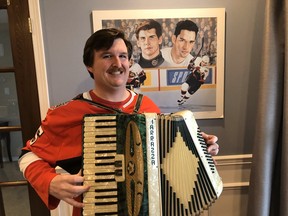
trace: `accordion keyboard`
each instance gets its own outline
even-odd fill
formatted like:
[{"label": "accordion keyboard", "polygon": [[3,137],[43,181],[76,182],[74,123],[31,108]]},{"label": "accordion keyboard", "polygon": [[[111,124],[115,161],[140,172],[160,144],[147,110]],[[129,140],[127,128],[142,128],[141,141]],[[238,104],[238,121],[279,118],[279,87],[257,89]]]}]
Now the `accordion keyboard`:
[{"label": "accordion keyboard", "polygon": [[91,117],[85,118],[84,126],[83,167],[84,184],[90,185],[90,190],[84,194],[83,201],[85,205],[82,213],[84,216],[89,215],[118,215],[117,184],[117,177],[121,178],[122,174],[122,168],[121,159],[117,164],[116,152],[117,148],[116,139],[116,120],[115,116],[107,117],[103,118],[102,116]]}]

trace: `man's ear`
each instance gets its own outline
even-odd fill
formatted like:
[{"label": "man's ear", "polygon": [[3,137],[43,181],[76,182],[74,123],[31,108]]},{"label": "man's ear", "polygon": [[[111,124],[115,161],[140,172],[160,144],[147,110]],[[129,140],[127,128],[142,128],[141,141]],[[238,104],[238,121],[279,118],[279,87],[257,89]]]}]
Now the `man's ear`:
[{"label": "man's ear", "polygon": [[92,73],[92,67],[88,66],[86,66],[87,71],[90,73]]},{"label": "man's ear", "polygon": [[90,77],[94,79],[94,75],[92,71],[91,73],[92,69],[92,68],[88,66],[86,66],[86,68],[89,73]]},{"label": "man's ear", "polygon": [[138,39],[136,42],[138,48],[142,48],[141,47]]},{"label": "man's ear", "polygon": [[160,36],[159,39],[159,43],[157,44],[161,45],[162,43],[162,39],[163,41],[162,36]]},{"label": "man's ear", "polygon": [[174,35],[173,34],[171,40],[174,45],[176,42],[176,36]]}]

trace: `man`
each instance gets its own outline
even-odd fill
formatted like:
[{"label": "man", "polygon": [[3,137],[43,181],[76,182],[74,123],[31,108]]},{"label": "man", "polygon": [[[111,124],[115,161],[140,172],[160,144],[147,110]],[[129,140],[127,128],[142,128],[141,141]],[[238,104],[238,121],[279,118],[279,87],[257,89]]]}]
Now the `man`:
[{"label": "man", "polygon": [[[138,99],[138,95],[131,91],[126,89],[126,84],[129,74],[129,58],[131,57],[132,49],[131,43],[125,38],[124,33],[116,29],[103,29],[92,34],[85,44],[83,60],[90,75],[94,79],[95,87],[91,90],[80,95],[74,99],[56,107],[49,109],[46,117],[42,122],[33,139],[27,141],[26,145],[22,150],[22,154],[19,159],[19,166],[25,177],[37,192],[49,209],[55,209],[61,200],[62,200],[73,206],[73,216],[80,216],[84,205],[81,201],[81,194],[89,190],[89,186],[82,185],[84,179],[80,174],[82,163],[82,122],[85,114],[105,114],[120,110],[125,113],[133,113],[135,107]],[[141,104],[139,108],[139,113],[149,112],[160,113],[159,109],[149,98],[144,96]],[[203,134],[209,146],[208,149],[213,155],[218,153],[217,137],[211,135]],[[66,175],[56,174],[55,169],[56,166],[60,166],[72,175]]]},{"label": "man", "polygon": [[172,37],[172,42],[173,46],[162,49],[161,51],[164,58],[168,63],[168,66],[175,67],[188,67],[190,60],[194,57],[190,54],[193,48],[196,38],[198,32],[198,28],[196,24],[190,20],[185,20],[183,21],[179,21],[176,26],[174,33]]},{"label": "man", "polygon": [[142,67],[137,63],[135,61],[132,56],[132,58],[130,60],[129,75],[128,80],[126,86],[127,88],[132,90],[137,93],[141,93],[140,86],[144,84],[144,82],[146,79],[146,74]]},{"label": "man", "polygon": [[160,24],[156,21],[152,19],[149,19],[144,21],[140,23],[136,32],[137,44],[141,49],[140,60],[139,58],[138,64],[143,68],[148,68],[163,67],[167,64],[162,56],[161,52],[160,51],[160,47],[162,43],[162,29]]},{"label": "man", "polygon": [[186,77],[185,82],[182,83],[181,88],[181,95],[179,100],[177,100],[178,104],[179,105],[183,105],[205,82],[205,81],[209,74],[209,68],[208,68],[210,60],[208,56],[206,55],[202,57],[198,57],[194,60],[192,60],[188,66],[188,70],[189,69],[191,73]]}]

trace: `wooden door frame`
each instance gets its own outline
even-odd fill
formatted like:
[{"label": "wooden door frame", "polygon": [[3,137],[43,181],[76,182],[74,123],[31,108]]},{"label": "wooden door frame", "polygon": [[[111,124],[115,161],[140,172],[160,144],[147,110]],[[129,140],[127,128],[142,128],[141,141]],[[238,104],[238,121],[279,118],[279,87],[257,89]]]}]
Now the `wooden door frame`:
[{"label": "wooden door frame", "polygon": [[[49,105],[48,98],[48,92],[44,56],[44,49],[40,46],[42,40],[41,27],[38,31],[37,28],[41,23],[40,12],[38,2],[26,0],[0,0],[1,8],[7,9],[9,24],[9,28],[13,62],[14,66],[13,68],[17,90],[19,110],[23,143],[32,138],[40,124],[43,117],[46,112]],[[37,215],[49,216],[50,212],[30,185],[28,185],[31,216],[39,216]],[[34,17],[30,18],[30,11],[31,11]],[[31,20],[35,21],[34,27]],[[36,18],[35,13],[38,13],[38,17]],[[36,19],[39,19],[39,23],[37,24]],[[33,28],[36,30],[33,32]]]},{"label": "wooden door frame", "polygon": [[[41,119],[45,118],[47,111],[50,106],[49,99],[48,87],[46,67],[44,50],[44,46],[42,30],[42,26],[40,8],[39,0],[28,0],[28,4],[30,16],[30,20],[32,39],[33,48],[34,52],[35,66],[38,92],[39,98],[38,97],[40,112]],[[31,216],[39,216],[37,215],[50,216],[50,211],[44,206],[42,202],[34,190],[30,187],[29,193],[30,201]],[[40,204],[41,208],[36,207]],[[31,205],[36,205],[32,207]]]},{"label": "wooden door frame", "polygon": [[31,34],[29,28],[29,24],[28,20],[29,16],[28,5],[28,1],[26,0],[23,1],[19,0],[12,0],[7,6],[7,10],[8,16],[10,37],[14,71],[17,92],[19,109],[21,127],[22,133],[23,143],[30,139],[38,128],[41,121],[39,103],[39,98],[38,93],[36,73],[35,64]]},{"label": "wooden door frame", "polygon": [[35,64],[37,79],[39,99],[40,111],[42,120],[46,115],[47,111],[50,106],[49,97],[47,77],[46,64],[45,60],[44,45],[43,39],[42,28],[41,16],[39,0],[28,0],[30,16],[32,28],[32,39],[34,51]]}]

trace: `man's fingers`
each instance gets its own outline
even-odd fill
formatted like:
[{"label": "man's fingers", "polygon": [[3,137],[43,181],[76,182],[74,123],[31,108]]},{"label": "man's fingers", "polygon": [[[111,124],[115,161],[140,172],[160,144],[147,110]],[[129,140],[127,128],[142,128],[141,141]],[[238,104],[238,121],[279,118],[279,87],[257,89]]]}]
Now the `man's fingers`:
[{"label": "man's fingers", "polygon": [[72,185],[81,185],[83,183],[84,179],[84,178],[83,176],[79,176],[78,174],[74,175],[62,175],[65,180],[66,181]]},{"label": "man's fingers", "polygon": [[219,145],[216,143],[215,143],[211,145],[208,145],[207,151],[212,155],[213,155],[213,156],[218,154],[219,150]]},{"label": "man's fingers", "polygon": [[207,144],[212,144],[217,142],[218,141],[218,137],[214,135],[210,135],[205,133],[206,132],[201,132],[202,135]]},{"label": "man's fingers", "polygon": [[84,206],[84,204],[75,200],[76,199],[70,198],[66,198],[62,200],[64,200],[64,201],[73,206],[79,208],[83,208]]}]

